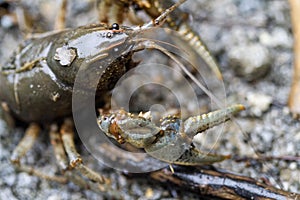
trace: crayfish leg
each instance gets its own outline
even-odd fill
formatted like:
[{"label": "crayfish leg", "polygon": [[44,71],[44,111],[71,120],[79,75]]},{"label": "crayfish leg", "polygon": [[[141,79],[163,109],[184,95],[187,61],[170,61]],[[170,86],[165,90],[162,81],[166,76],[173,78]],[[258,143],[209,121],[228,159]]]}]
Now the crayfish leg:
[{"label": "crayfish leg", "polygon": [[2,113],[1,111],[0,118],[1,116],[3,120],[4,118],[4,120],[8,125],[8,127],[13,128],[11,127],[15,127],[15,121],[12,115],[9,107],[7,103],[5,102],[1,102],[1,107],[3,111]]},{"label": "crayfish leg", "polygon": [[38,170],[33,167],[26,165],[20,163],[20,159],[25,156],[25,155],[32,147],[38,136],[41,129],[40,128],[38,124],[33,123],[31,124],[30,124],[25,133],[25,134],[13,152],[10,161],[15,165],[18,170],[25,172],[29,174],[34,175],[46,180],[55,181],[61,183],[66,183],[67,179],[64,177],[54,176],[48,175]]},{"label": "crayfish leg", "polygon": [[54,150],[54,153],[59,167],[67,179],[84,189],[90,189],[96,192],[100,192],[99,191],[93,184],[91,184],[85,180],[80,176],[69,170],[68,159],[66,155],[61,136],[58,130],[58,126],[56,124],[52,124],[50,128],[50,133],[51,144]]},{"label": "crayfish leg", "polygon": [[80,155],[77,151],[75,147],[74,138],[73,123],[71,119],[66,119],[61,127],[60,131],[62,142],[68,157],[70,161],[69,166],[70,169],[75,169],[80,172],[83,176],[87,177],[88,179],[101,184],[108,182],[105,177],[101,175],[89,168],[83,164],[82,159]]},{"label": "crayfish leg", "polygon": [[[119,199],[121,198],[119,193],[111,187],[110,182],[111,181],[83,164],[80,154],[77,151],[75,147],[74,136],[74,125],[72,120],[70,119],[65,119],[65,120],[61,127],[60,132],[62,142],[67,155],[70,161],[69,164],[69,169],[74,169],[81,175],[94,182],[98,183],[96,188],[95,189],[95,185],[90,183],[86,183],[89,189],[90,189],[96,192],[105,192],[110,196],[117,198],[115,199]],[[70,173],[68,177],[71,177],[71,180],[84,186],[83,180],[78,176],[74,176],[74,172]]]},{"label": "crayfish leg", "polygon": [[61,0],[59,8],[55,21],[54,26],[54,30],[60,30],[65,29],[66,25],[66,16],[67,4],[67,0]]},{"label": "crayfish leg", "polygon": [[[98,193],[106,192],[109,199],[110,198],[115,197],[116,199],[120,199],[119,193],[115,190],[108,184],[109,180],[105,178],[96,172],[89,168],[83,165],[80,156],[77,152],[75,148],[73,137],[74,137],[73,123],[70,119],[66,119],[61,127],[61,128],[58,132],[58,128],[56,124],[52,124],[50,127],[50,132],[51,144],[52,144],[57,162],[65,177],[83,189],[88,189]],[[73,159],[73,162],[68,163],[68,157]],[[88,181],[81,176],[82,175],[93,181]],[[74,160],[77,162],[74,165]],[[97,182],[98,184],[93,183]],[[72,170],[75,169],[76,171]]]},{"label": "crayfish leg", "polygon": [[[40,33],[45,31],[43,27],[37,27],[35,22],[37,19],[33,16],[29,14],[27,10],[24,6],[20,0],[17,4],[15,13],[16,17],[16,21],[20,30],[21,30],[22,34],[25,39],[37,38],[44,35],[43,33]],[[50,32],[45,33],[50,35],[53,31],[54,32],[60,31],[66,28],[66,20],[67,4],[67,0],[61,0],[58,10],[58,11],[54,24],[54,30]]]},{"label": "crayfish leg", "polygon": [[33,21],[34,21],[32,16],[28,14],[25,8],[19,3],[16,8],[16,20],[19,28],[23,34],[23,35],[25,38],[29,38],[30,37],[32,33],[34,28]]},{"label": "crayfish leg", "polygon": [[62,171],[66,171],[68,168],[68,160],[66,155],[65,152],[62,141],[61,136],[58,131],[58,128],[56,124],[52,124],[50,128],[50,132],[49,132],[51,144],[54,150],[55,157],[59,167]]},{"label": "crayfish leg", "polygon": [[[128,6],[123,5],[123,2],[116,1],[112,0],[96,0],[96,6],[98,14],[98,19],[100,23],[104,23],[108,24],[116,23],[121,24],[123,21],[124,17],[124,13],[126,13],[128,8],[126,7]],[[124,2],[125,4],[129,4],[129,2]]]},{"label": "crayfish leg", "polygon": [[111,2],[106,0],[96,0],[96,6],[98,14],[98,18],[99,22],[104,23],[108,23],[109,21],[109,17],[107,13],[107,11],[109,11],[111,6]]},{"label": "crayfish leg", "polygon": [[11,161],[14,163],[19,162],[22,157],[31,149],[38,136],[41,129],[40,128],[37,124],[33,123],[31,124],[30,124],[26,131],[24,136],[17,146],[14,150],[11,157]]}]

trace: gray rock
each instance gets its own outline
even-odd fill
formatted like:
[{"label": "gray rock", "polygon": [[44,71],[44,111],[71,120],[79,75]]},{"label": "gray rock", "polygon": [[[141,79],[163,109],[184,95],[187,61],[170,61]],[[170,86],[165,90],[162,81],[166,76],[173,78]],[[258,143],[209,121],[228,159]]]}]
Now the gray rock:
[{"label": "gray rock", "polygon": [[236,26],[232,28],[227,34],[223,34],[221,37],[221,41],[227,53],[228,52],[233,48],[239,45],[247,45],[247,43],[249,43],[248,31],[244,27],[238,26]]},{"label": "gray rock", "polygon": [[240,2],[239,5],[239,11],[244,13],[245,12],[252,12],[263,7],[265,3],[265,2],[258,0],[253,0],[249,1],[238,1]]},{"label": "gray rock", "polygon": [[276,47],[291,48],[293,43],[293,40],[291,35],[289,34],[288,33],[286,29],[279,27],[277,27],[271,32],[264,31],[260,34],[259,39],[262,44],[272,48]]},{"label": "gray rock", "polygon": [[16,179],[16,175],[14,173],[10,173],[12,174],[9,174],[5,176],[3,176],[3,181],[6,185],[11,186],[13,186],[15,183]]},{"label": "gray rock", "polygon": [[262,77],[269,71],[271,62],[271,57],[267,48],[259,44],[249,44],[251,45],[247,45],[233,46],[228,53],[228,57],[230,66],[234,69],[236,74],[243,77],[247,80],[249,81],[253,81],[257,79]]},{"label": "gray rock", "polygon": [[0,199],[3,200],[17,200],[17,199],[12,192],[10,188],[3,188],[5,189],[1,189],[0,195]]},{"label": "gray rock", "polygon": [[249,92],[246,97],[247,103],[248,101],[249,109],[252,115],[259,117],[265,112],[269,109],[270,105],[272,102],[272,97],[261,93],[257,93]]},{"label": "gray rock", "polygon": [[14,26],[15,24],[15,22],[12,16],[6,15],[4,15],[1,19],[1,27],[8,29]]},{"label": "gray rock", "polygon": [[37,186],[38,181],[38,177],[32,176],[24,172],[20,172],[18,176],[17,187],[28,187],[29,184],[32,188],[36,188]]}]

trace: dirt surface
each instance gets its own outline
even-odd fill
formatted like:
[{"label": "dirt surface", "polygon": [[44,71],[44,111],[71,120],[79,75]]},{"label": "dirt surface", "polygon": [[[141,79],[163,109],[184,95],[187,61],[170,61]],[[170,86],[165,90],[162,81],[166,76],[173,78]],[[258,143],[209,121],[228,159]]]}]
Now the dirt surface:
[{"label": "dirt surface", "polygon": [[[261,162],[254,161],[248,162],[236,162],[231,159],[214,165],[214,166],[257,179],[267,179],[271,184],[292,192],[300,192],[300,164],[299,160],[300,144],[300,126],[299,121],[293,119],[287,107],[287,101],[292,78],[292,46],[293,42],[288,3],[282,0],[225,0],[221,1],[213,0],[190,0],[180,8],[190,13],[190,24],[202,37],[220,65],[223,76],[228,103],[243,103],[247,109],[240,114],[236,119],[240,126],[230,122],[225,125],[222,137],[212,136],[206,140],[205,146],[214,145],[214,151],[224,154],[231,154],[235,157],[257,157],[256,151],[261,156],[289,156],[292,161],[286,161],[277,159]],[[72,183],[64,185],[43,180],[22,172],[16,172],[9,162],[11,153],[24,133],[23,129],[19,127],[10,129],[5,121],[0,118],[0,199],[100,199],[106,197],[89,191],[84,191]],[[88,153],[78,139],[78,148],[83,156],[84,162],[96,170],[111,178],[114,188],[120,188],[121,195],[126,199],[198,199],[195,195],[183,191],[175,190],[167,185],[162,186],[152,183],[146,179],[130,179],[118,172],[99,163]],[[43,171],[52,174],[59,173],[47,134],[44,130],[33,148],[22,162],[33,164]],[[0,61],[2,66],[23,39],[18,28],[7,23],[2,18],[0,32]],[[73,1],[69,8],[67,25],[74,27],[95,22],[97,17],[91,1]],[[27,9],[32,15],[41,20],[43,29],[50,30],[56,8],[52,2],[42,1],[26,1]],[[201,144],[201,135],[194,140]],[[298,156],[298,161],[292,158]]]}]

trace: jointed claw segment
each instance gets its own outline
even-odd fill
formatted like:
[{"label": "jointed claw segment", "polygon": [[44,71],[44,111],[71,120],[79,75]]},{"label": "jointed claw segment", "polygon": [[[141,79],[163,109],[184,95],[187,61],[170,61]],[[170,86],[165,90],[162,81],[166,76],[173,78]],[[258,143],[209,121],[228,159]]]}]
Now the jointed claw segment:
[{"label": "jointed claw segment", "polygon": [[209,164],[221,161],[231,157],[228,156],[204,153],[195,148],[191,141],[196,134],[204,131],[212,127],[220,124],[230,119],[235,114],[245,109],[243,105],[237,104],[223,109],[211,112],[207,114],[191,117],[183,122],[178,116],[169,116],[162,119],[159,127],[152,123],[150,117],[145,118],[142,114],[137,116],[122,110],[117,111],[106,114],[101,113],[101,115],[98,121],[100,129],[109,137],[110,137],[121,143],[127,142],[138,148],[143,148],[150,155],[165,162],[183,165],[196,165]]}]

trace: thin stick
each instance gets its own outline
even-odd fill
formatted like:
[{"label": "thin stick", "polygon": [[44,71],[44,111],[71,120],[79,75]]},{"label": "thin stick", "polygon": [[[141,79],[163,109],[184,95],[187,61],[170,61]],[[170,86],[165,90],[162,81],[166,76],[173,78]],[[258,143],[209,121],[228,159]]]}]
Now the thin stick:
[{"label": "thin stick", "polygon": [[151,178],[165,185],[166,182],[176,186],[178,189],[186,192],[186,190],[190,191],[199,195],[199,198],[203,198],[203,196],[209,196],[214,198],[229,199],[300,199],[300,195],[295,193],[288,192],[262,183],[254,179],[247,177],[239,175],[229,173],[222,170],[213,169],[209,169],[204,167],[199,168],[191,167],[182,167],[174,165],[174,173],[167,167],[164,169],[151,173]]},{"label": "thin stick", "polygon": [[294,36],[294,71],[292,87],[290,93],[288,103],[290,110],[293,113],[294,117],[300,118],[300,25],[299,21],[300,17],[300,1],[298,0],[289,0],[291,11],[291,15],[292,25]]}]

